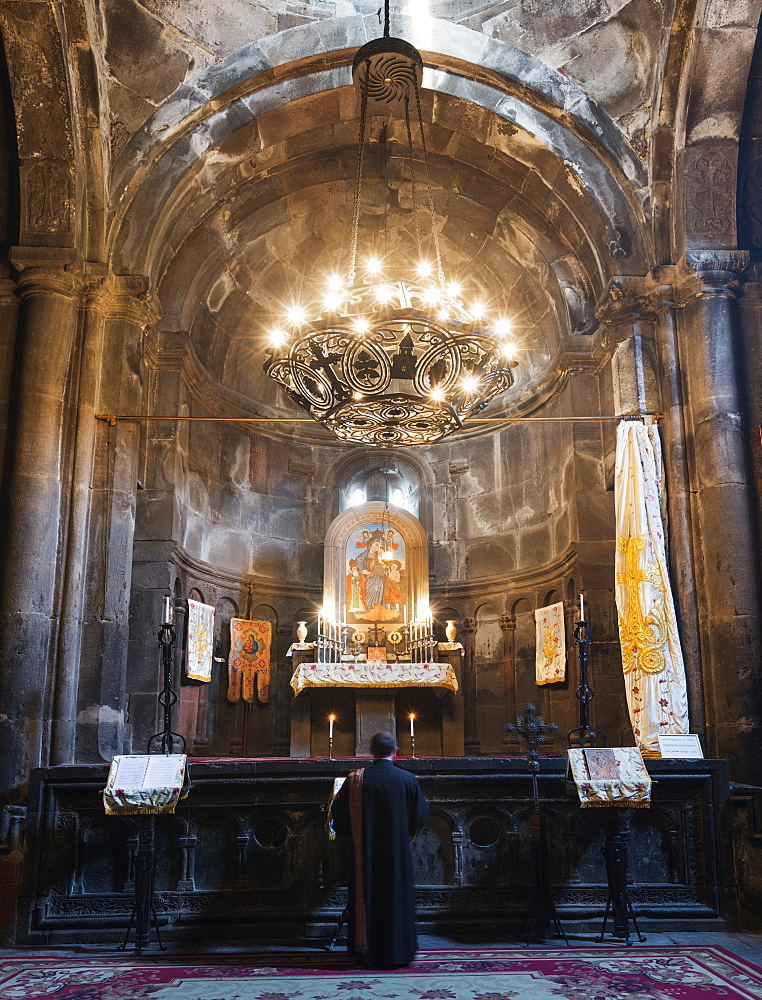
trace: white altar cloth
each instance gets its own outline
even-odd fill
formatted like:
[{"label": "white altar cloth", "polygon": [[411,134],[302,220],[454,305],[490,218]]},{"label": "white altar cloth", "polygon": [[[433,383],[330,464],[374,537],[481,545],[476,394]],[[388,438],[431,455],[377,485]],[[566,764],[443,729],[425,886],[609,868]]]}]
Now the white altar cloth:
[{"label": "white altar cloth", "polygon": [[382,661],[367,661],[363,662],[303,663],[295,670],[290,683],[295,696],[308,687],[353,687],[376,688],[405,687],[443,687],[454,692],[458,691],[458,682],[453,666],[443,663],[417,663],[405,662],[389,663]]}]

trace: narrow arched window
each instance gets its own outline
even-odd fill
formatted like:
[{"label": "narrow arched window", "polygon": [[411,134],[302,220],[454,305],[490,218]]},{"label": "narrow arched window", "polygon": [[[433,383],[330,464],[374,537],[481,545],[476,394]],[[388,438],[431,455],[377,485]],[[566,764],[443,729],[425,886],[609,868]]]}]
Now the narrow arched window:
[{"label": "narrow arched window", "polygon": [[366,499],[364,490],[360,488],[356,488],[352,492],[351,506],[358,506],[364,504]]},{"label": "narrow arched window", "polygon": [[402,488],[395,488],[391,492],[390,501],[393,505],[405,508],[405,494]]}]

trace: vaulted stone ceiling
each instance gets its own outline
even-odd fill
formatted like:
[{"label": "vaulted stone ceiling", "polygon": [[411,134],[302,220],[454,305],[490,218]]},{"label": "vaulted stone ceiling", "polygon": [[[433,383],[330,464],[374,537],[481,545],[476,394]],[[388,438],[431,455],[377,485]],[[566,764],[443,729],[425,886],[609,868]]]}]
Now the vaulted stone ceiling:
[{"label": "vaulted stone ceiling", "polygon": [[[113,142],[111,255],[117,271],[148,274],[161,303],[165,349],[183,354],[186,376],[208,408],[227,414],[293,415],[297,409],[262,372],[268,326],[289,300],[307,294],[312,280],[345,266],[359,113],[349,67],[356,47],[381,33],[376,3],[191,2],[104,0],[99,8]],[[565,2],[550,10],[530,0],[516,4],[411,2],[392,6],[392,32],[413,41],[424,54],[423,113],[446,270],[515,321],[520,363],[516,385],[490,408],[492,412],[535,411],[554,393],[569,366],[597,364],[594,305],[613,274],[644,274],[651,260],[646,212],[648,193],[644,130],[660,83],[657,72],[663,32],[673,13],[656,3]],[[404,122],[395,115],[372,119],[359,245],[398,258],[413,257],[415,234]],[[388,126],[388,198],[383,202],[379,138]]]}]

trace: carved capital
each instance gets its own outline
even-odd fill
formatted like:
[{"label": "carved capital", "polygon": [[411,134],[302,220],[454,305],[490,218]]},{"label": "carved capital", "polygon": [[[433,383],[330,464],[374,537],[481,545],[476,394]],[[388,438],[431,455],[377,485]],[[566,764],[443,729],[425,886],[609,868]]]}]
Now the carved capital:
[{"label": "carved capital", "polygon": [[744,272],[749,263],[749,251],[734,249],[700,249],[686,251],[680,269],[679,298],[682,306],[693,299],[711,295],[736,296],[741,286]]},{"label": "carved capital", "polygon": [[464,618],[459,621],[458,628],[461,634],[472,635],[476,632],[477,624],[476,619],[472,618]]},{"label": "carved capital", "polygon": [[507,614],[499,616],[499,625],[502,630],[511,631],[516,629],[516,618],[512,615]]},{"label": "carved capital", "polygon": [[653,322],[656,317],[650,300],[651,282],[647,277],[624,277],[620,276],[611,280],[596,306],[595,314],[600,323],[612,328],[624,323],[643,322]]},{"label": "carved capital", "polygon": [[13,248],[9,258],[16,271],[16,284],[21,298],[25,299],[40,295],[58,295],[70,299],[78,299],[83,286],[75,250],[70,249],[60,250],[49,248]]}]

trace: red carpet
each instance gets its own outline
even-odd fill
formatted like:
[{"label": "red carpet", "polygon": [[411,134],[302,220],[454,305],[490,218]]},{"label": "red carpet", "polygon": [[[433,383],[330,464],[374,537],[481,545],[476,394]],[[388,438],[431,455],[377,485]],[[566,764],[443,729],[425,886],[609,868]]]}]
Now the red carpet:
[{"label": "red carpet", "polygon": [[557,948],[522,948],[422,951],[409,969],[385,972],[353,969],[343,956],[334,954],[263,955],[200,957],[95,957],[25,956],[0,959],[0,1000],[202,1000],[444,1000],[631,1000],[762,1000],[762,971],[719,947],[644,947],[613,946]]}]

